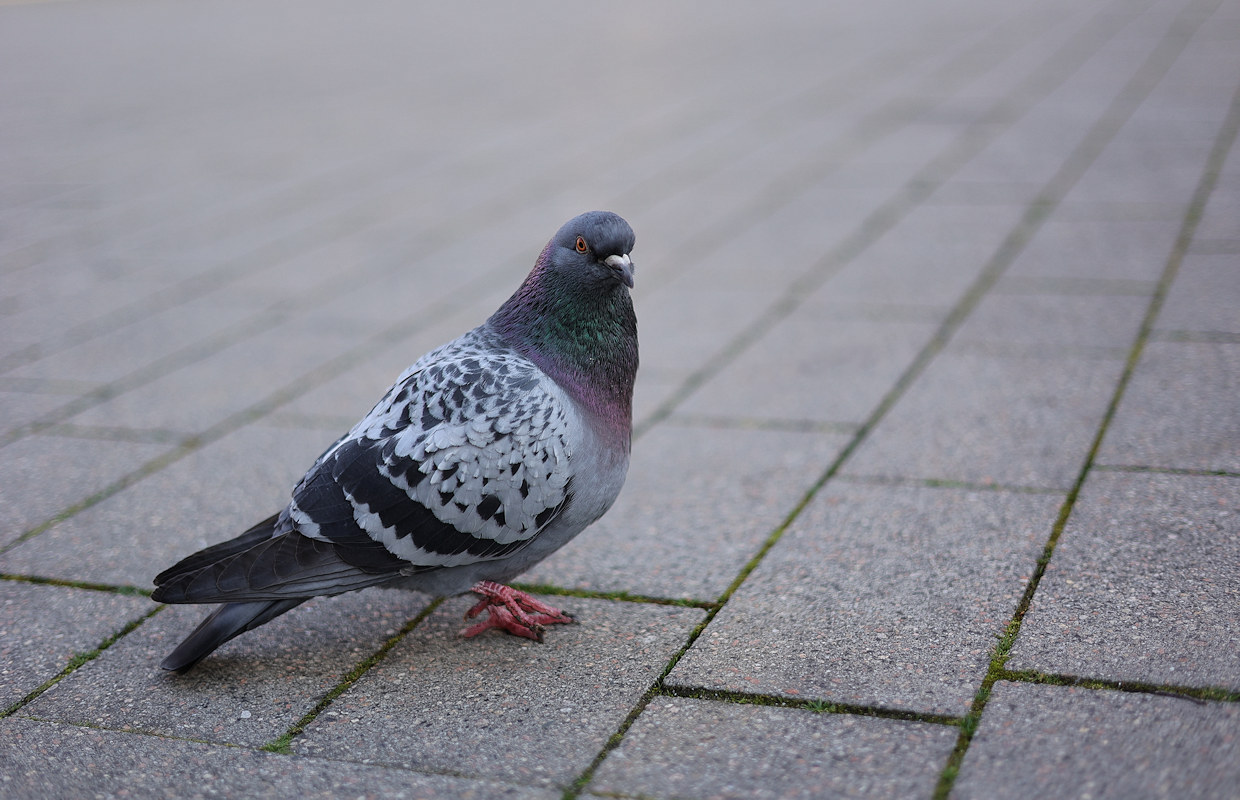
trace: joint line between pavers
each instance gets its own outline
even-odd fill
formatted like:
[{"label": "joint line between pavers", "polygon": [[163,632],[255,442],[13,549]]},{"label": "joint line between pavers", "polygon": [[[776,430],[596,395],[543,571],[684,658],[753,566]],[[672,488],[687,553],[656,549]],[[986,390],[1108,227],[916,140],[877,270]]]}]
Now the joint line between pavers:
[{"label": "joint line between pavers", "polygon": [[169,741],[182,742],[234,749],[252,749],[244,745],[228,742],[198,738],[133,727],[124,727],[118,728],[98,723],[22,714],[13,716],[24,720],[68,726],[88,730],[114,733],[131,734]]},{"label": "joint line between pavers", "polygon": [[53,578],[43,576],[0,573],[0,581],[7,581],[72,588],[115,594],[133,596],[150,596],[151,591],[137,587],[125,585],[118,585]]},{"label": "joint line between pavers", "polygon": [[864,475],[849,473],[836,475],[835,480],[841,482],[868,485],[910,487],[948,488],[979,492],[997,492],[1017,494],[1048,495],[1062,495],[1065,489],[1056,487],[1011,485],[992,483],[975,483],[961,480],[928,478],[901,477],[878,475]]},{"label": "joint line between pavers", "polygon": [[855,423],[845,422],[827,422],[809,419],[770,418],[754,417],[738,417],[710,415],[699,415],[675,413],[665,419],[663,424],[681,427],[692,427],[731,430],[757,430],[802,433],[826,433],[855,434],[859,426]]},{"label": "joint line between pavers", "polygon": [[656,692],[656,696],[788,708],[805,710],[817,713],[844,714],[904,721],[913,721],[939,725],[958,726],[963,723],[963,717],[949,715],[925,713],[872,706],[787,697],[787,696],[714,689],[702,687],[668,686],[663,685]]},{"label": "joint line between pavers", "polygon": [[1185,700],[1204,705],[1210,702],[1240,703],[1240,691],[1221,686],[1211,687],[1198,687],[1130,681],[1120,681],[1056,673],[1046,673],[1033,670],[1012,670],[1002,669],[996,678],[1000,680],[1058,686],[1080,687],[1092,689],[1156,695]]},{"label": "joint line between pavers", "polygon": [[0,547],[0,556],[6,553],[57,524],[137,483],[144,478],[177,461],[200,447],[206,442],[194,436],[179,447],[162,454],[145,463],[135,470],[122,476],[111,484],[86,498],[62,510],[48,519],[28,529],[11,542]]},{"label": "joint line between pavers", "polygon": [[566,587],[550,584],[534,584],[519,582],[509,582],[510,587],[532,594],[539,594],[590,599],[703,609],[708,611],[717,606],[717,601],[689,598],[661,597],[636,594],[624,591],[598,591],[580,588]]},{"label": "joint line between pavers", "polygon": [[1164,329],[1151,332],[1150,339],[1154,341],[1178,343],[1232,344],[1240,344],[1240,333],[1223,331],[1200,331],[1170,330]]},{"label": "joint line between pavers", "polygon": [[350,688],[373,667],[385,659],[390,651],[443,603],[445,598],[440,597],[433,600],[420,612],[402,626],[394,635],[389,638],[371,655],[354,666],[349,672],[344,675],[339,683],[325,694],[319,702],[288,729],[284,734],[260,748],[265,751],[287,755],[291,755],[291,742],[298,736],[342,694]]},{"label": "joint line between pavers", "polygon": [[79,396],[42,417],[10,430],[0,437],[0,448],[29,436],[46,432],[58,426],[63,419],[70,418],[123,394],[148,384],[176,370],[204,360],[220,351],[285,322],[286,316],[265,310],[208,337],[181,348]]},{"label": "joint line between pavers", "polygon": [[1094,464],[1093,469],[1097,471],[1190,476],[1233,478],[1240,478],[1240,473],[1231,471],[1206,469],[1114,464]]},{"label": "joint line between pavers", "polygon": [[[1228,114],[1219,130],[1184,218],[1181,228],[1145,314],[1117,384],[1077,478],[1065,499],[1047,542],[1007,628],[992,652],[991,664],[961,728],[959,740],[941,775],[934,798],[946,798],[950,792],[986,706],[994,683],[1005,677],[1023,675],[1007,671],[1005,666],[1023,621],[1086,479],[1152,330],[1156,319],[1191,241],[1205,205],[1214,188],[1223,163],[1240,130],[1240,89],[1236,89]],[[1170,28],[1117,97],[1095,127],[1099,141],[1093,143],[1094,156],[1101,151],[1174,62],[1208,15],[1192,16],[1208,3],[1197,0],[1182,8]],[[1178,687],[1163,687],[1158,690],[1178,693]],[[1079,166],[1083,173],[1090,159]],[[1217,8],[1220,0],[1213,0],[1212,7]],[[1088,135],[1082,146],[1090,143]]]},{"label": "joint line between pavers", "polygon": [[76,653],[60,673],[40,686],[12,705],[0,712],[0,719],[10,716],[34,700],[85,664],[97,658],[117,641],[137,628],[166,607],[161,605],[132,620],[120,629],[103,640],[93,650]]}]

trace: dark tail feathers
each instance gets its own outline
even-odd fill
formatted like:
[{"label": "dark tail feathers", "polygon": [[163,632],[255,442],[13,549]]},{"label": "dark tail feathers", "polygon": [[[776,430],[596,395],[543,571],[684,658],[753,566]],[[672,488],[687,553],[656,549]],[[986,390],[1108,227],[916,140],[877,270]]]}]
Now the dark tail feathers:
[{"label": "dark tail feathers", "polygon": [[163,669],[180,673],[185,672],[224,643],[238,635],[261,625],[290,610],[310,598],[295,598],[280,600],[225,603],[212,613],[168,656],[159,664]]}]

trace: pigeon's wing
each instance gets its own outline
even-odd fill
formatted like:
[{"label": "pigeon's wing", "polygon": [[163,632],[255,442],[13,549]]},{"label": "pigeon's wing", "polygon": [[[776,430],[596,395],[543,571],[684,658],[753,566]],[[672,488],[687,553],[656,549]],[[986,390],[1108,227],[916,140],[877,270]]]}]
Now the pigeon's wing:
[{"label": "pigeon's wing", "polygon": [[386,582],[403,574],[502,558],[524,547],[571,502],[569,415],[563,392],[531,363],[511,351],[462,345],[459,341],[424,358],[404,375],[369,415],[325,452],[296,487],[291,502],[281,514],[234,539],[187,558],[157,577],[157,599],[165,602],[248,602],[336,594]]},{"label": "pigeon's wing", "polygon": [[292,527],[309,538],[332,543],[345,560],[363,569],[379,569],[397,562],[404,573],[502,558],[520,549],[566,507],[571,497],[569,409],[564,393],[534,365],[511,350],[458,343],[431,354],[414,367],[351,433],[326,452],[300,483],[285,514]]}]

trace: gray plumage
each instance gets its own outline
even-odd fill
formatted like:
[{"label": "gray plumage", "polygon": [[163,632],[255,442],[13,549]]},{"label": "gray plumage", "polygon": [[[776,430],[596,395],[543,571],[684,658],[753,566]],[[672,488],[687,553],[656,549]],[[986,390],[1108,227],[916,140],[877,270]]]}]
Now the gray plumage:
[{"label": "gray plumage", "polygon": [[629,462],[632,387],[637,365],[636,321],[631,304],[633,231],[622,218],[607,212],[591,212],[568,221],[548,244],[516,293],[486,323],[422,357],[401,375],[374,409],[319,457],[294,490],[286,508],[236,538],[191,555],[155,578],[154,600],[171,603],[223,603],[160,666],[183,671],[231,638],[266,622],[314,596],[336,594],[378,585],[414,589],[442,596],[478,591],[484,598],[470,615],[489,610],[490,618],[467,631],[468,636],[492,626],[540,639],[543,624],[570,621],[566,615],[502,584],[551,554],[608,510],[622,487]]}]

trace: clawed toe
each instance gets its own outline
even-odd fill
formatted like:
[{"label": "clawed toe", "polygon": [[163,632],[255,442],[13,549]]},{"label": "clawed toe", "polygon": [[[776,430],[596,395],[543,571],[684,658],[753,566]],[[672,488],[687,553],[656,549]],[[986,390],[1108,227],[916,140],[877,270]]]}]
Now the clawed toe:
[{"label": "clawed toe", "polygon": [[466,637],[472,637],[492,628],[502,629],[514,635],[542,642],[546,625],[573,623],[572,617],[559,609],[548,605],[526,593],[492,581],[482,581],[470,589],[483,598],[465,613],[465,619],[473,619],[484,611],[488,612],[487,618],[465,629],[461,634]]}]

